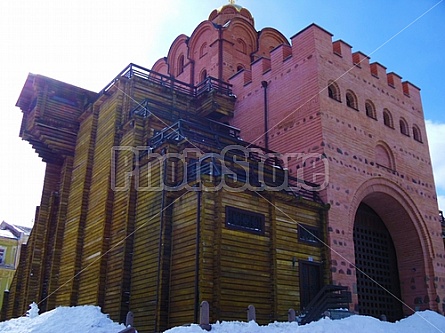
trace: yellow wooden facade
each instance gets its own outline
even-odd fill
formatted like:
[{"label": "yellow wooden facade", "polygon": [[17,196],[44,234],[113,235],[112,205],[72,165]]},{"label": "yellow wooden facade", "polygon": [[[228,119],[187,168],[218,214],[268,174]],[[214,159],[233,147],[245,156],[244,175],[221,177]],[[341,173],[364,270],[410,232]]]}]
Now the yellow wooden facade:
[{"label": "yellow wooden facade", "polygon": [[[235,100],[229,86],[215,80],[209,89],[191,86],[131,64],[98,94],[38,75],[29,75],[17,104],[24,114],[20,136],[31,143],[47,165],[42,198],[26,255],[20,262],[19,273],[15,275],[6,312],[9,318],[22,315],[33,300],[44,311],[60,306],[87,304],[99,305],[114,320],[123,322],[128,311],[135,313],[135,325],[139,332],[151,332],[197,321],[200,301],[207,300],[210,304],[211,320],[244,320],[248,304],[254,304],[257,310],[257,320],[261,323],[287,319],[288,308],[300,309],[300,266],[305,263],[319,266],[322,285],[328,283],[326,246],[321,246],[326,234],[326,218],[328,207],[312,192],[303,188],[269,191],[258,188],[239,190],[246,183],[261,176],[268,182],[276,171],[280,177],[286,177],[286,171],[273,162],[262,163],[255,154],[244,155],[233,150],[227,156],[241,158],[244,164],[227,161],[202,160],[194,169],[193,177],[184,176],[186,168],[196,163],[196,158],[186,156],[183,161],[162,159],[162,155],[182,154],[186,148],[204,154],[217,154],[226,147],[238,145],[247,151],[249,145],[238,138],[237,130],[214,119],[232,116]],[[230,222],[230,213],[242,220],[251,218],[261,223],[261,229],[238,228]],[[305,230],[317,231],[315,241],[302,239],[300,233]],[[243,165],[249,165],[249,173],[244,173],[244,178],[234,177],[243,174]],[[231,172],[225,172],[221,165],[226,163]],[[158,187],[163,181],[169,188]],[[216,189],[222,181],[226,186]]]}]

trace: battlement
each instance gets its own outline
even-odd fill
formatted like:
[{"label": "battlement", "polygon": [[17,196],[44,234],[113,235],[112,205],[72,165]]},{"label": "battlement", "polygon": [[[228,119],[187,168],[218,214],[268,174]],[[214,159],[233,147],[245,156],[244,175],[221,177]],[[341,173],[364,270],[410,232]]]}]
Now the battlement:
[{"label": "battlement", "polygon": [[291,45],[281,44],[270,51],[270,58],[260,58],[251,63],[250,68],[245,69],[233,75],[230,79],[231,82],[238,81],[237,76],[242,76],[245,84],[252,82],[259,82],[267,79],[266,75],[270,72],[275,73],[285,73],[297,68],[300,64],[305,62],[315,55],[322,58],[316,61],[326,61],[332,64],[340,64],[339,68],[345,72],[353,72],[367,80],[372,82],[384,89],[382,85],[386,85],[400,95],[420,101],[420,89],[408,81],[403,81],[401,76],[394,72],[388,72],[386,67],[377,62],[370,62],[370,57],[361,51],[352,52],[352,46],[341,39],[332,42],[332,34],[324,29],[315,24],[312,24],[291,37]]}]

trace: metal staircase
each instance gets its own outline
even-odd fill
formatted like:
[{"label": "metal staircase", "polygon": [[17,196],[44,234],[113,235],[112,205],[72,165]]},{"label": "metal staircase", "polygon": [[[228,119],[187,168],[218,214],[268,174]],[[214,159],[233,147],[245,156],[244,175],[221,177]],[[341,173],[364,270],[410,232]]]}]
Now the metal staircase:
[{"label": "metal staircase", "polygon": [[337,318],[350,316],[351,314],[348,309],[351,302],[351,293],[346,286],[326,285],[320,291],[312,300],[302,312],[299,317],[300,324],[303,325],[318,320],[324,316],[328,316],[332,313],[335,313]]}]

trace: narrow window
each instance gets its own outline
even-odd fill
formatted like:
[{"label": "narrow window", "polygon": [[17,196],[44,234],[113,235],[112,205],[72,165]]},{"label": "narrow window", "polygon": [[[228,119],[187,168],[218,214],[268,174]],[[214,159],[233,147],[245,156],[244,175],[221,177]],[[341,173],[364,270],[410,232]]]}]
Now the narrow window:
[{"label": "narrow window", "polygon": [[413,136],[414,140],[415,140],[422,143],[422,138],[420,130],[417,125],[413,125],[413,129],[412,127],[413,132]]},{"label": "narrow window", "polygon": [[0,247],[0,264],[4,264],[5,262],[5,255],[6,249],[2,247]]},{"label": "narrow window", "polygon": [[338,86],[335,82],[331,81],[328,85],[328,96],[331,98],[340,102],[340,91]]},{"label": "narrow window", "polygon": [[207,52],[207,43],[204,42],[201,46],[200,48],[199,55],[200,58],[204,56]]},{"label": "narrow window", "polygon": [[179,74],[183,73],[184,69],[184,55],[181,54],[178,59],[177,74],[177,75],[181,75]]},{"label": "narrow window", "polygon": [[237,41],[237,47],[238,51],[239,51],[244,54],[247,54],[247,46],[244,40],[240,38],[238,38]]},{"label": "narrow window", "polygon": [[407,122],[406,123],[405,119],[401,118],[399,122],[400,128],[400,132],[405,135],[408,136],[409,136],[409,132]]},{"label": "narrow window", "polygon": [[385,125],[391,128],[394,128],[393,122],[391,114],[388,109],[384,109],[383,113],[383,117],[384,125]]},{"label": "narrow window", "polygon": [[368,100],[365,104],[366,115],[371,118],[376,119],[377,119],[376,114],[375,108],[372,102]]},{"label": "narrow window", "polygon": [[356,110],[358,110],[358,106],[357,99],[356,95],[351,91],[347,91],[346,94],[346,102],[347,106]]},{"label": "narrow window", "polygon": [[200,82],[203,82],[207,77],[207,73],[206,69],[203,69],[201,72],[200,78]]}]

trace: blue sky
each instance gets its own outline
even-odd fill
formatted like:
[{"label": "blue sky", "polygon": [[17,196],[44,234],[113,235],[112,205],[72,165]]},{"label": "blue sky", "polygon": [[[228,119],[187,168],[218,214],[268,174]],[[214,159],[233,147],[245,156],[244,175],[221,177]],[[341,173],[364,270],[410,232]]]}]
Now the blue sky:
[{"label": "blue sky", "polygon": [[[156,60],[166,55],[173,40],[181,33],[190,35],[198,24],[207,18],[212,10],[226,4],[226,0],[179,0],[147,1],[81,0],[68,2],[57,0],[14,0],[3,4],[0,16],[1,69],[2,79],[0,84],[2,117],[0,123],[0,219],[15,224],[32,225],[35,207],[39,204],[43,181],[44,165],[29,145],[18,137],[21,118],[21,113],[15,104],[29,72],[43,75],[98,92],[121,70],[131,62],[150,68]],[[289,38],[311,23],[316,23],[334,35],[333,40],[341,39],[353,46],[353,51],[361,51],[386,67],[388,72],[395,72],[421,89],[424,112],[427,123],[429,144],[432,155],[436,186],[440,197],[440,207],[445,208],[445,138],[445,0],[384,0],[354,1],[338,0],[334,1],[308,0],[243,0],[236,3],[250,10],[254,17],[257,30],[267,27],[275,27]]]}]

